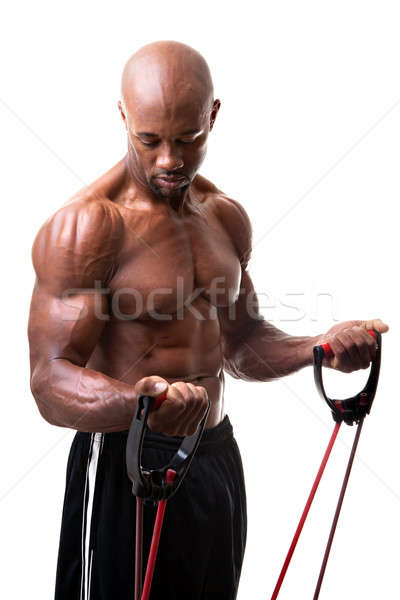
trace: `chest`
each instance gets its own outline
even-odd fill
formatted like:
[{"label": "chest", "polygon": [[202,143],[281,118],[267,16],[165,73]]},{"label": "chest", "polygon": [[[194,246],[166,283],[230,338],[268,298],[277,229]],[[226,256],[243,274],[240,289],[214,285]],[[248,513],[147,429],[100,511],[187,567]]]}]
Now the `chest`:
[{"label": "chest", "polygon": [[240,285],[241,269],[234,245],[219,222],[211,218],[197,217],[179,220],[161,216],[144,216],[127,222],[124,244],[120,258],[118,270],[110,285],[114,304],[117,302],[120,313],[140,317],[147,314],[175,314],[190,302],[199,302],[204,299],[214,306],[228,306],[238,294]]}]

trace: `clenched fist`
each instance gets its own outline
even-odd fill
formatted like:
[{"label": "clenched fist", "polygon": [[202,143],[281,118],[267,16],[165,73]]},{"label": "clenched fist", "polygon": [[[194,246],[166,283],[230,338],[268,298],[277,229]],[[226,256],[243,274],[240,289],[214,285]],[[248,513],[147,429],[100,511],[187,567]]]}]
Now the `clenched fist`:
[{"label": "clenched fist", "polygon": [[196,386],[190,383],[180,382],[175,382],[170,384],[164,379],[158,376],[151,376],[143,378],[136,383],[135,388],[135,392],[139,395],[145,395],[157,397],[162,394],[166,394],[166,399],[162,404],[158,410],[151,412],[148,418],[148,426],[152,431],[162,433],[169,436],[186,436],[193,435],[196,431],[201,420],[205,414],[208,406],[208,397],[206,389],[200,386]]},{"label": "clenched fist", "polygon": [[389,327],[379,319],[374,319],[367,321],[355,320],[340,323],[334,326],[325,334],[319,336],[318,344],[329,342],[334,355],[332,358],[323,360],[327,366],[346,373],[361,369],[368,368],[370,362],[374,359],[376,352],[376,341],[367,331],[374,329],[380,333],[384,333],[388,331]]}]

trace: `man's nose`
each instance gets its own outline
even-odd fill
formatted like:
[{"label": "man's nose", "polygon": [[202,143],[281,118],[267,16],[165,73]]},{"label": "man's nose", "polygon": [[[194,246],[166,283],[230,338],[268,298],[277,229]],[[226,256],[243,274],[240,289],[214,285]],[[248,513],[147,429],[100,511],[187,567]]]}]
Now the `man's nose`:
[{"label": "man's nose", "polygon": [[176,170],[183,167],[184,163],[179,153],[178,149],[174,148],[169,144],[164,144],[160,149],[156,162],[156,167],[167,171],[171,171]]}]

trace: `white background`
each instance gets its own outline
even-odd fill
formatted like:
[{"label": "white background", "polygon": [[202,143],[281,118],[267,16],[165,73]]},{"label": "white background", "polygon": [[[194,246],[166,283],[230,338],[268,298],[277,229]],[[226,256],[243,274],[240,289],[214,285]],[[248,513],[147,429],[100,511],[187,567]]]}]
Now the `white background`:
[{"label": "white background", "polygon": [[[400,489],[398,474],[398,321],[398,230],[400,118],[399,50],[399,4],[387,1],[327,1],[167,2],[39,2],[9,2],[2,15],[0,100],[2,229],[2,423],[0,439],[1,590],[3,598],[52,598],[67,456],[74,432],[49,426],[40,416],[30,394],[26,329],[30,296],[34,278],[29,255],[34,236],[43,221],[82,186],[99,176],[123,156],[126,141],[117,108],[121,68],[129,55],[146,42],[172,38],[190,44],[204,54],[214,75],[216,95],[223,101],[202,173],[246,207],[254,225],[255,248],[250,268],[267,318],[289,333],[306,335],[325,331],[338,319],[382,317],[392,328],[384,338],[381,380],[373,411],[366,422],[320,598],[399,599],[398,560]],[[269,598],[332,428],[330,412],[317,397],[310,368],[276,383],[256,384],[227,381],[227,407],[242,451],[248,490],[249,534],[239,596],[240,600]],[[279,598],[311,599],[354,428],[344,427],[336,446]],[[350,394],[360,386],[367,372],[329,377],[331,393]]]}]

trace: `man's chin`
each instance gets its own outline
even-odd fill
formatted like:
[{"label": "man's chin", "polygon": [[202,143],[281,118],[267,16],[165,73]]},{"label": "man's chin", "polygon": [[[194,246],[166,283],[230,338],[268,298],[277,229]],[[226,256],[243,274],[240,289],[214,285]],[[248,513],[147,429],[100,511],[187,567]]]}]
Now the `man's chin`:
[{"label": "man's chin", "polygon": [[149,186],[155,194],[158,197],[162,199],[178,199],[182,198],[189,187],[190,184],[187,184],[175,189],[170,189],[155,185],[153,183],[149,183]]}]

